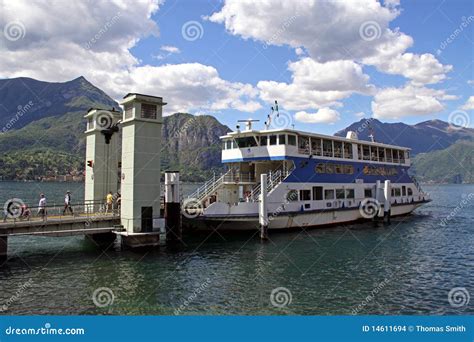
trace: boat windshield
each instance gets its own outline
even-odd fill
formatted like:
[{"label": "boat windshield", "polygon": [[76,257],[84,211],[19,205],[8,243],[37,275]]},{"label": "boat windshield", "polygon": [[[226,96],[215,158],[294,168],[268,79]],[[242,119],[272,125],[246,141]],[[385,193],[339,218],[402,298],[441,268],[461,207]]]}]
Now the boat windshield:
[{"label": "boat windshield", "polygon": [[254,137],[239,137],[241,138],[236,138],[235,141],[236,141],[239,148],[252,147],[258,146],[257,145],[257,143]]}]

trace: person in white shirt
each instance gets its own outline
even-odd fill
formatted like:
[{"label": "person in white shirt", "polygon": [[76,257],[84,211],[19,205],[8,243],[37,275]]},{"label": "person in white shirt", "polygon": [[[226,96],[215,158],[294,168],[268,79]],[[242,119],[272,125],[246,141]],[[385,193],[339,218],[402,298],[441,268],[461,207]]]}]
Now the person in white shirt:
[{"label": "person in white shirt", "polygon": [[64,204],[63,215],[65,215],[66,211],[69,210],[72,216],[73,214],[74,216],[73,211],[71,204],[71,194],[69,190],[66,193],[64,201]]},{"label": "person in white shirt", "polygon": [[46,204],[46,199],[44,194],[42,192],[40,195],[39,205],[38,203],[38,216],[41,216],[43,220],[46,220],[47,213]]}]

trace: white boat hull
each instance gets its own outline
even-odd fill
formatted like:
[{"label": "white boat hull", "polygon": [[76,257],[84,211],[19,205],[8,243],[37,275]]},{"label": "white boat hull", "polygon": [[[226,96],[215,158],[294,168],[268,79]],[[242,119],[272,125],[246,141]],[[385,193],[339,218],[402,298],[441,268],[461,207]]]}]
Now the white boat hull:
[{"label": "white boat hull", "polygon": [[[348,208],[346,209],[315,211],[310,211],[287,214],[282,213],[277,216],[269,216],[268,226],[269,230],[306,228],[320,227],[355,222],[365,220],[371,220],[362,216],[361,211],[357,208]],[[259,229],[258,216],[237,216],[225,215],[223,216],[215,216],[211,217],[201,216],[196,218],[190,219],[183,217],[183,224],[187,229],[204,230],[230,230],[234,231],[255,230]],[[391,207],[391,217],[409,214],[415,209],[426,202],[419,202],[415,203],[411,203],[395,205]]]}]

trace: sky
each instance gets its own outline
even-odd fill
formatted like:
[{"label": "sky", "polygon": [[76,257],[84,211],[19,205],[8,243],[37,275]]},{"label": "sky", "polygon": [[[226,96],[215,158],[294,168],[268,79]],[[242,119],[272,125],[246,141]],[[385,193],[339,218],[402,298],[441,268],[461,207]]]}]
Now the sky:
[{"label": "sky", "polygon": [[0,78],[27,77],[54,82],[62,82],[83,76],[118,101],[127,93],[136,92],[163,97],[166,103],[165,116],[179,111],[197,115],[210,114],[233,129],[238,120],[250,118],[262,120],[256,127],[261,129],[277,99],[279,107],[279,116],[271,115],[271,128],[292,127],[306,131],[331,134],[363,118],[376,118],[385,122],[404,122],[410,124],[437,118],[463,127],[473,127],[474,93],[474,1],[460,0],[377,1],[373,0],[338,1],[230,0],[221,1],[191,0],[42,1],[0,0]]}]

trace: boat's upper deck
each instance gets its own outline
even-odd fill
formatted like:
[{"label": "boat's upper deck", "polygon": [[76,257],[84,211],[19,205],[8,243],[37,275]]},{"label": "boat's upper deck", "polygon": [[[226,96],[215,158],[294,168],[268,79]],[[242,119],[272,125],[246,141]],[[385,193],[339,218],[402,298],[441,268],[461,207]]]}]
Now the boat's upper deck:
[{"label": "boat's upper deck", "polygon": [[286,159],[290,157],[311,157],[331,160],[362,161],[377,164],[392,164],[410,166],[409,148],[373,142],[359,140],[354,132],[349,132],[347,138],[312,133],[288,129],[276,129],[272,130],[251,130],[231,132],[224,136],[220,137],[223,141],[222,158],[222,163],[271,159],[271,160]]}]

